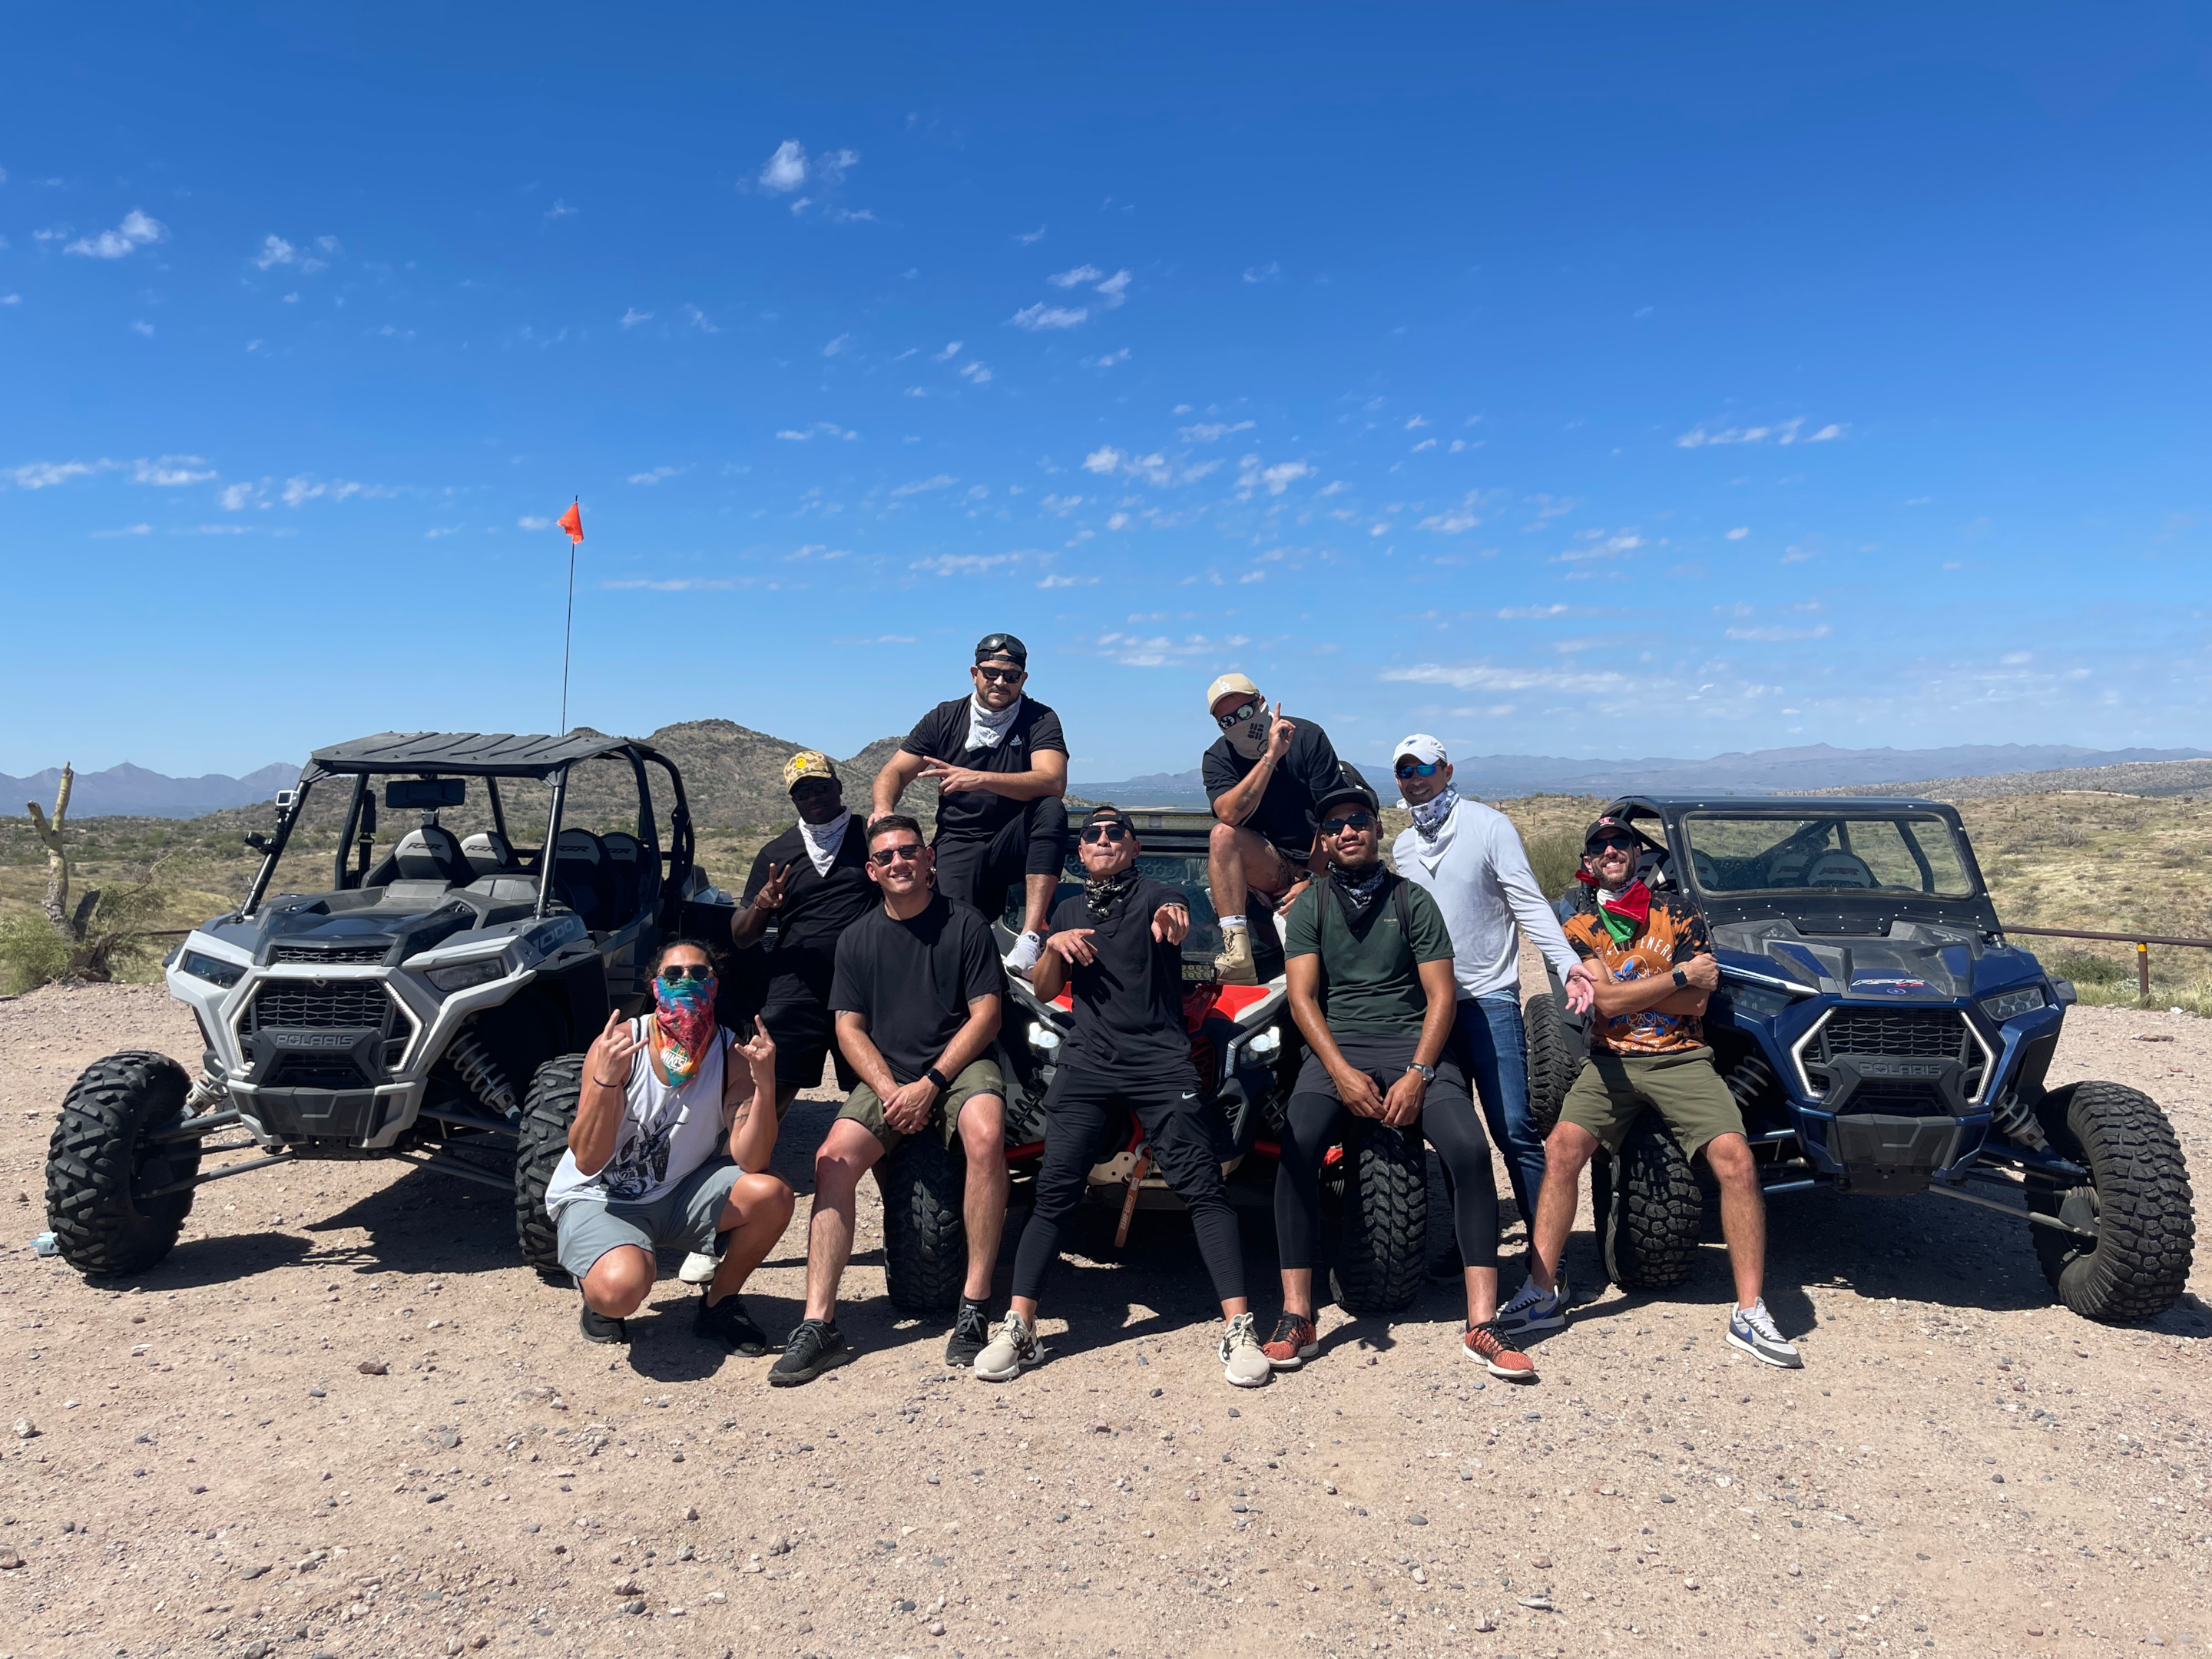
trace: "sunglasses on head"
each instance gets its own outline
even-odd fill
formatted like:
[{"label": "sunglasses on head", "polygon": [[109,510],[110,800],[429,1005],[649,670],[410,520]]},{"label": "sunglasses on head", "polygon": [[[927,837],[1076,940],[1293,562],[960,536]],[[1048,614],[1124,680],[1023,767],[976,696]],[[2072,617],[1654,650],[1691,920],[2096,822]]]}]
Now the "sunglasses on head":
[{"label": "sunglasses on head", "polygon": [[1081,831],[1080,841],[1086,844],[1097,844],[1103,842],[1120,842],[1128,836],[1129,830],[1127,825],[1116,822],[1087,826]]},{"label": "sunglasses on head", "polygon": [[918,860],[925,849],[922,843],[915,842],[887,848],[872,850],[867,855],[869,861],[879,867],[887,867],[896,862],[910,862]]},{"label": "sunglasses on head", "polygon": [[1215,716],[1218,726],[1225,731],[1254,719],[1265,705],[1261,701],[1256,699],[1248,702],[1228,714]]},{"label": "sunglasses on head", "polygon": [[679,963],[671,963],[663,965],[659,971],[659,977],[663,982],[672,986],[689,981],[702,982],[712,976],[713,969],[709,964]]},{"label": "sunglasses on head", "polygon": [[1025,669],[978,665],[975,671],[986,680],[994,684],[1018,682],[1025,678]]},{"label": "sunglasses on head", "polygon": [[1335,838],[1346,830],[1364,830],[1371,829],[1377,822],[1374,815],[1364,811],[1358,811],[1345,817],[1331,818],[1323,822],[1320,827],[1321,833],[1324,837]]},{"label": "sunglasses on head", "polygon": [[1417,777],[1425,779],[1435,775],[1444,763],[1424,763],[1410,760],[1401,760],[1395,765],[1395,775],[1401,780]]}]

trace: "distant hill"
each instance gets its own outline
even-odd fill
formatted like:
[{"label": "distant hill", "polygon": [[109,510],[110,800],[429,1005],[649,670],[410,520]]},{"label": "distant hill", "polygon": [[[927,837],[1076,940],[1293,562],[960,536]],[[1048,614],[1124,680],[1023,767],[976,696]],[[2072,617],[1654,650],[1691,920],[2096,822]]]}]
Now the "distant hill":
[{"label": "distant hill", "polygon": [[1951,801],[2056,793],[2087,792],[2154,797],[2212,795],[2212,760],[2170,760],[1973,776],[1960,776],[1863,786],[1816,792],[1840,795],[1911,795]]},{"label": "distant hill", "polygon": [[[2199,750],[2091,750],[2057,744],[1961,745],[1927,750],[1843,749],[1825,744],[1756,751],[1734,751],[1703,759],[1592,760],[1539,756],[1494,755],[1468,757],[1455,762],[1455,781],[1468,793],[1494,800],[1536,794],[1611,795],[1632,791],[1710,790],[1751,794],[1808,793],[1868,786],[1909,776],[1964,778],[2025,774],[2045,769],[2147,765],[2212,759],[2212,751]],[[1202,805],[1205,798],[1197,769],[1180,773],[1157,773],[1117,781],[1077,781],[1071,787],[1089,797],[1133,805]],[[1391,773],[1387,758],[1354,760],[1380,789]]]},{"label": "distant hill", "polygon": [[[239,778],[218,774],[187,778],[172,777],[126,763],[103,771],[76,774],[70,811],[72,818],[114,815],[186,819],[219,810],[263,802],[297,781],[299,763],[270,764]],[[21,813],[26,803],[34,800],[51,813],[60,778],[59,768],[51,768],[24,778],[0,775],[0,811],[11,816]]]}]

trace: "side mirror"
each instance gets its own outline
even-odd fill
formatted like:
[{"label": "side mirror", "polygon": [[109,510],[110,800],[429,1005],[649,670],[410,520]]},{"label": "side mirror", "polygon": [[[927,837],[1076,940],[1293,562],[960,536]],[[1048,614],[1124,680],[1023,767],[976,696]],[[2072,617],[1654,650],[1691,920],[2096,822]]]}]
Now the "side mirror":
[{"label": "side mirror", "polygon": [[2078,994],[2073,982],[2069,979],[2054,977],[2051,981],[2053,998],[2057,1005],[2062,1008],[2075,1006],[2078,1003]]},{"label": "side mirror", "polygon": [[280,813],[289,811],[295,803],[298,791],[288,788],[276,792],[272,802]]}]

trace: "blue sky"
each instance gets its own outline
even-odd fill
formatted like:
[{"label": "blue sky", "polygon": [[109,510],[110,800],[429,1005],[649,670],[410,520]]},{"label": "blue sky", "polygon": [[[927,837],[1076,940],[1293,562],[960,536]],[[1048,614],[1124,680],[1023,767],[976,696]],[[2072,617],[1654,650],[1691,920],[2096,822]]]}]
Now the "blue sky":
[{"label": "blue sky", "polygon": [[1079,780],[1195,764],[1207,678],[1237,666],[1360,757],[1425,727],[1465,751],[1647,756],[1811,743],[2205,743],[2212,30],[2201,9],[1864,7],[1817,18],[1759,9],[1172,8],[840,12],[380,8],[348,19],[275,8],[23,13],[12,25],[10,117],[0,129],[0,527],[15,616],[0,664],[0,771],[131,760],[167,771],[240,770],[386,726],[546,730],[556,718],[566,544],[550,520],[582,496],[573,718],[625,732],[713,714],[847,753],[962,690],[972,640],[1006,627],[1031,643],[1034,692],[1063,712]]}]

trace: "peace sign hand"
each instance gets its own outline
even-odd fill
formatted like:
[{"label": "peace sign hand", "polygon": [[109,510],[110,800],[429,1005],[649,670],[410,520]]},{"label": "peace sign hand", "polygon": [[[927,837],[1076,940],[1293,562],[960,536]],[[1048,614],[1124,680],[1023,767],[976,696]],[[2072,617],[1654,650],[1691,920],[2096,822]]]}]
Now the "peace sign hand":
[{"label": "peace sign hand", "polygon": [[768,878],[751,902],[751,908],[769,912],[779,911],[784,902],[786,886],[792,866],[787,865],[771,865]]}]

